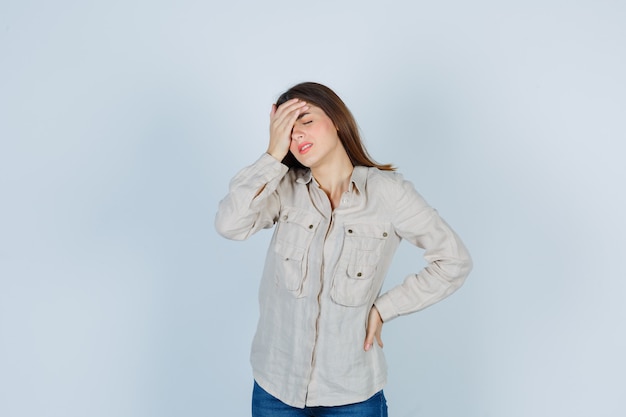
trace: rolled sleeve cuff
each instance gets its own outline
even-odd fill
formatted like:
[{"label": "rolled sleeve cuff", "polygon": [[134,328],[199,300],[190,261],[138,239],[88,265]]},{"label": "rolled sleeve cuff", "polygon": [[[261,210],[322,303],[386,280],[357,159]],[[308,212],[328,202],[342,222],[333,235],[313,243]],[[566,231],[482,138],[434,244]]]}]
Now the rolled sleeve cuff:
[{"label": "rolled sleeve cuff", "polygon": [[388,322],[400,315],[397,311],[394,305],[390,295],[386,293],[380,296],[374,303],[380,315],[383,322]]},{"label": "rolled sleeve cuff", "polygon": [[265,153],[255,162],[254,166],[264,174],[262,175],[268,179],[278,176],[282,176],[288,171],[288,167],[283,164],[267,153]]},{"label": "rolled sleeve cuff", "polygon": [[252,186],[252,190],[256,190],[261,185],[266,184],[263,189],[252,201],[251,207],[256,207],[263,203],[267,196],[275,190],[281,180],[288,171],[288,167],[283,164],[270,155],[265,153],[237,180],[240,182],[245,183],[248,187]]}]

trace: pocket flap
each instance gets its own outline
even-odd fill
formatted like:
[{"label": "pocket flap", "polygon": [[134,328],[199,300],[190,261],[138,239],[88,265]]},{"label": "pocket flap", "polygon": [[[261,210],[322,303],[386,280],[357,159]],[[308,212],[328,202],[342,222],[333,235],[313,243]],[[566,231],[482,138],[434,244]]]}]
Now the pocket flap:
[{"label": "pocket flap", "polygon": [[348,277],[355,279],[370,279],[374,273],[376,269],[376,265],[352,264],[348,265],[347,273]]},{"label": "pocket flap", "polygon": [[350,224],[344,226],[345,235],[349,237],[353,236],[356,237],[361,237],[381,239],[387,239],[389,235],[389,224],[375,224],[361,223],[359,224]]},{"label": "pocket flap", "polygon": [[281,212],[279,217],[279,221],[283,223],[294,224],[299,226],[303,228],[306,232],[314,233],[318,226],[320,222],[319,215],[305,210],[294,207],[285,207]]}]

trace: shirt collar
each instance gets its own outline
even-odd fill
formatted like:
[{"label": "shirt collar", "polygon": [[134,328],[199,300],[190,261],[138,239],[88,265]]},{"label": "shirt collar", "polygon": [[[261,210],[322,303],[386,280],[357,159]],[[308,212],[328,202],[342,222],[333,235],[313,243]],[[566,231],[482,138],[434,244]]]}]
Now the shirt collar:
[{"label": "shirt collar", "polygon": [[352,191],[352,185],[356,186],[358,192],[361,193],[364,191],[368,172],[368,167],[362,166],[356,166],[353,171],[349,190]]},{"label": "shirt collar", "polygon": [[[355,185],[357,190],[361,194],[365,188],[366,181],[368,168],[364,166],[355,166],[351,177],[351,181],[349,186],[348,191],[352,192]],[[305,170],[299,170],[297,174],[296,182],[303,184],[307,184],[314,180],[310,168]]]}]

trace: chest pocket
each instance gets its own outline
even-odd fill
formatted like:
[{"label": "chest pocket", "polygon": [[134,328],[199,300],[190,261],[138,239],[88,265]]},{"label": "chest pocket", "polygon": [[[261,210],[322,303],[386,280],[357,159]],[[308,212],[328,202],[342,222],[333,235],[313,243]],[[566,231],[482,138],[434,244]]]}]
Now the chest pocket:
[{"label": "chest pocket", "polygon": [[333,280],[331,296],[334,301],[341,305],[353,307],[360,306],[366,303],[379,288],[373,284],[380,281],[375,279],[378,265],[385,242],[389,236],[390,228],[388,224],[352,224],[344,226],[344,244],[342,252]]},{"label": "chest pocket", "polygon": [[321,220],[320,215],[303,209],[292,207],[284,207],[278,219],[274,239],[276,281],[277,285],[293,292],[296,297],[305,297],[304,285],[307,275],[308,255],[310,246]]}]

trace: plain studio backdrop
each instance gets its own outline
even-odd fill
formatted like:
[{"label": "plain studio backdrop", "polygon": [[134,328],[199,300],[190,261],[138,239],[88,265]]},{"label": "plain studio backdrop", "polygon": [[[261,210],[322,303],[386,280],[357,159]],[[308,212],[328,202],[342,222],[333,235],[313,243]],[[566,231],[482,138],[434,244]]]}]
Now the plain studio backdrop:
[{"label": "plain studio backdrop", "polygon": [[[391,417],[462,417],[626,416],[626,302],[625,244],[626,180],[626,5],[620,1],[355,1],[55,1],[3,0],[0,6],[0,416],[73,417],[249,416],[252,377],[247,355],[258,315],[257,290],[271,230],[240,243],[218,237],[212,221],[231,177],[266,151],[270,105],[283,90],[300,81],[318,81],[332,87],[353,111],[370,152],[379,162],[395,164],[464,239],[476,264],[464,287],[438,305],[387,324],[382,332],[389,364],[388,396]],[[384,286],[388,288],[423,266],[422,252],[403,243]]]}]

